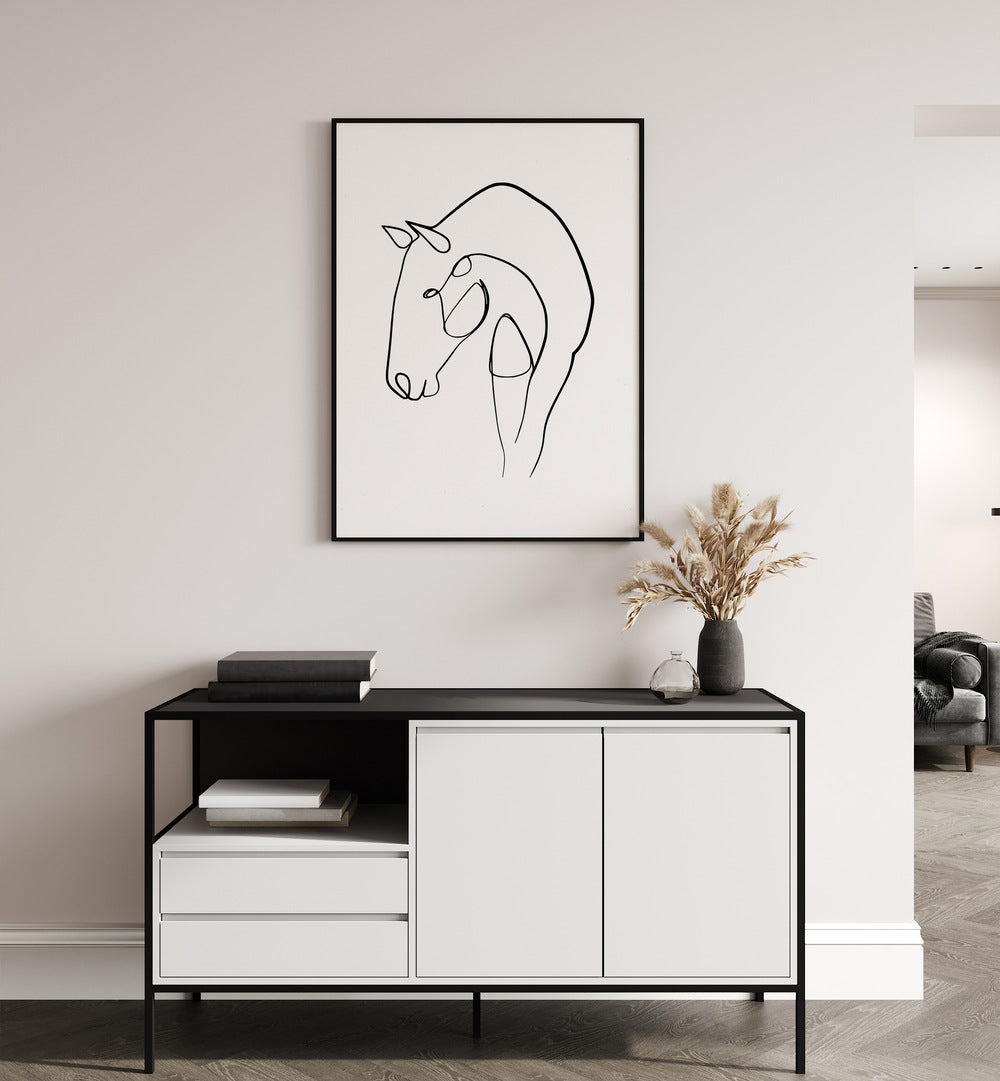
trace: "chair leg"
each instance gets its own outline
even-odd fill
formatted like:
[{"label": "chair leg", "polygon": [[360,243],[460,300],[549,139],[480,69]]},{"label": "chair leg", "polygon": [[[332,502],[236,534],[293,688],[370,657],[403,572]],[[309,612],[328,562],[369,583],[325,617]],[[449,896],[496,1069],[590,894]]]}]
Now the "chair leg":
[{"label": "chair leg", "polygon": [[967,745],[964,747],[965,757],[965,767],[967,772],[974,772],[975,756],[976,749],[975,745]]}]

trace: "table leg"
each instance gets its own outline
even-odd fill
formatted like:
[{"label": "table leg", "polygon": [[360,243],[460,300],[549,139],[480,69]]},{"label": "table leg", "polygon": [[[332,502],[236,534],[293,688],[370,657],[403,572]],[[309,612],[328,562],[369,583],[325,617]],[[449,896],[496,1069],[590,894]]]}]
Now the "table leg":
[{"label": "table leg", "polygon": [[803,987],[795,991],[795,1073],[802,1074],[806,1073],[805,1062],[805,997]]},{"label": "table leg", "polygon": [[154,1054],[154,1015],[155,997],[151,989],[147,987],[145,995],[144,1010],[144,1073],[153,1074],[155,1065]]}]

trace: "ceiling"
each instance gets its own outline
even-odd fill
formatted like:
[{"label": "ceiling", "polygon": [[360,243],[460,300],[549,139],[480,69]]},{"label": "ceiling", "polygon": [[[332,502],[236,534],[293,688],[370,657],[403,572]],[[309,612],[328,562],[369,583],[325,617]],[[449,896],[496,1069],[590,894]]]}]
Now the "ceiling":
[{"label": "ceiling", "polygon": [[914,152],[914,287],[1000,288],[1000,106],[929,106],[916,109]]}]

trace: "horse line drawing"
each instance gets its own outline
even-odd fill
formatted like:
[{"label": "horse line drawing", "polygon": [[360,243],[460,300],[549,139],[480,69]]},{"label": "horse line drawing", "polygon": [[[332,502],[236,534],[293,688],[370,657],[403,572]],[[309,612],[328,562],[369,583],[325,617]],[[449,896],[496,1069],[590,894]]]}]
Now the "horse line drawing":
[{"label": "horse line drawing", "polygon": [[404,252],[392,303],[385,381],[396,396],[415,402],[439,393],[441,371],[458,352],[465,362],[486,364],[491,376],[494,414],[501,452],[501,476],[533,476],[543,453],[548,422],[590,328],[595,303],[591,279],[579,247],[565,222],[552,207],[517,184],[501,182],[483,186],[430,226],[407,220],[405,227],[382,225],[387,236]]}]

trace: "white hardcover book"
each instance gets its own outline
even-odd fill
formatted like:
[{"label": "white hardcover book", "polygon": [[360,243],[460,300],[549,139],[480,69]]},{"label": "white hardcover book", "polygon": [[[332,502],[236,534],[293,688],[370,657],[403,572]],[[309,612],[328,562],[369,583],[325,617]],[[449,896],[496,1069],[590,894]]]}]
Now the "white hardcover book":
[{"label": "white hardcover book", "polygon": [[303,821],[312,821],[322,824],[335,824],[341,820],[354,796],[350,790],[331,790],[319,808],[263,807],[258,805],[251,808],[235,807],[206,808],[206,820],[210,823],[224,823],[232,821],[251,821],[278,825]]},{"label": "white hardcover book", "polygon": [[237,807],[242,808],[319,808],[331,789],[329,780],[303,779],[219,779],[199,796],[199,807],[206,808]]},{"label": "white hardcover book", "polygon": [[349,826],[358,805],[357,796],[352,792],[338,820],[316,817],[314,812],[307,809],[289,810],[281,820],[265,819],[260,817],[260,812],[248,812],[232,811],[224,820],[218,817],[223,811],[210,809],[206,811],[206,822],[209,827],[226,828],[341,828]]}]

